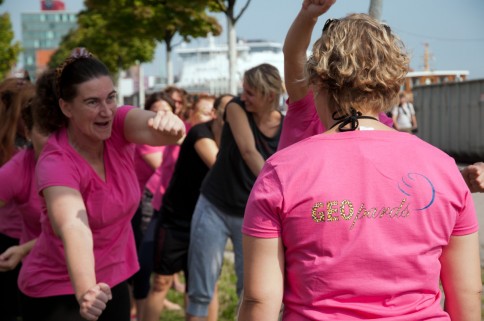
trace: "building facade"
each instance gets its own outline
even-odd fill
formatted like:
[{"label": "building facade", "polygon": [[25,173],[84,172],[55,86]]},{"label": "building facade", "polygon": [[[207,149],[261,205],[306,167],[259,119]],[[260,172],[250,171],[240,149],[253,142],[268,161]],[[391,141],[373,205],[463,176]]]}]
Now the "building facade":
[{"label": "building facade", "polygon": [[23,60],[24,68],[34,80],[35,78],[46,69],[51,56],[58,47],[63,37],[72,29],[77,28],[77,13],[65,11],[65,7],[62,1],[40,1],[40,12],[24,13],[21,14],[22,35],[22,41],[24,50],[23,55]]}]

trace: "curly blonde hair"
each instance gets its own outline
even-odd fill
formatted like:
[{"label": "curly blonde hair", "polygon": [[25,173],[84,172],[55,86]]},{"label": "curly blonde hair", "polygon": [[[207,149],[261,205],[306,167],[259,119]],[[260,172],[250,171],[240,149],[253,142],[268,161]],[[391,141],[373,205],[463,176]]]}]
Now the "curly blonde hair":
[{"label": "curly blonde hair", "polygon": [[329,105],[333,112],[341,114],[349,114],[352,108],[362,112],[386,112],[394,103],[409,68],[409,59],[403,44],[399,38],[391,32],[390,28],[365,14],[352,14],[340,20],[329,20],[326,24],[321,38],[315,42],[311,55],[306,64],[306,81],[315,86],[314,90],[327,89],[329,96]]}]

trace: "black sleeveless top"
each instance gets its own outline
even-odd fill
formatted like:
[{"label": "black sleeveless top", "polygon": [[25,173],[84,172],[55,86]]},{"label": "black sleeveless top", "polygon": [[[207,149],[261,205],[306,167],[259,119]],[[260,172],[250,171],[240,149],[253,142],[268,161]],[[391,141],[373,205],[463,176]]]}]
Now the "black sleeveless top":
[{"label": "black sleeveless top", "polygon": [[[231,130],[230,125],[226,122],[222,130],[221,145],[214,165],[205,178],[201,187],[201,194],[205,197],[218,208],[229,215],[243,217],[247,201],[252,187],[255,182],[256,177],[244,161],[241,155]],[[231,101],[241,106],[247,115],[250,127],[254,136],[256,148],[265,160],[271,156],[277,150],[277,146],[279,141],[283,122],[283,115],[281,115],[281,120],[278,131],[274,137],[267,137],[257,127],[252,114],[246,110],[244,102],[240,100],[240,96]]]}]

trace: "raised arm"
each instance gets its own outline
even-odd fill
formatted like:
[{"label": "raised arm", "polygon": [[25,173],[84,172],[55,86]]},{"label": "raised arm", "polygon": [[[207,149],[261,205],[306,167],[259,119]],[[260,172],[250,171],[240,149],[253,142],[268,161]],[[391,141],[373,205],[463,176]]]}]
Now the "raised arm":
[{"label": "raised arm", "polygon": [[279,314],[282,303],[283,291],[284,257],[282,242],[281,238],[259,238],[243,235],[244,276],[244,288],[242,302],[239,311],[238,321],[275,321],[279,319]]},{"label": "raised arm", "polygon": [[261,170],[264,164],[264,159],[256,148],[255,139],[249,124],[248,118],[241,106],[233,102],[226,107],[226,121],[229,125],[241,155],[244,161],[256,177]]},{"label": "raised arm", "polygon": [[43,193],[47,207],[49,217],[53,230],[61,239],[63,243],[67,267],[77,300],[80,306],[80,315],[88,320],[96,320],[105,308],[108,300],[111,299],[111,292],[109,286],[103,283],[98,284],[96,280],[93,247],[93,239],[87,216],[85,205],[79,191],[66,187],[55,186],[44,189]]},{"label": "raised arm", "polygon": [[124,131],[126,139],[132,143],[141,144],[145,144],[154,146],[169,145],[177,144],[185,135],[185,126],[180,118],[171,112],[164,111],[160,111],[156,113],[150,111],[138,109],[132,109],[126,115]]},{"label": "raised arm", "polygon": [[335,0],[316,1],[321,4],[313,4],[310,0],[305,0],[299,13],[293,22],[286,36],[283,48],[284,58],[284,75],[286,88],[289,98],[289,102],[295,102],[305,97],[308,91],[308,86],[304,80],[304,66],[306,62],[306,52],[310,43],[313,30],[319,16],[323,14],[334,4]]},{"label": "raised arm", "polygon": [[441,280],[445,295],[445,310],[449,313],[451,320],[468,321],[481,320],[481,299],[482,287],[480,263],[479,252],[479,240],[477,232],[472,234],[463,236],[452,236],[448,244],[444,249],[440,259],[441,263]]}]

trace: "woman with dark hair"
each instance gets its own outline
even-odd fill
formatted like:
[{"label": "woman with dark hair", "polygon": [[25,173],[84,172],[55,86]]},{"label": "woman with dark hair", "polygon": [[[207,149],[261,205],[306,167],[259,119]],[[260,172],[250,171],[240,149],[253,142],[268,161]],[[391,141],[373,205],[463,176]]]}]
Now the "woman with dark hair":
[{"label": "woman with dark hair", "polygon": [[56,95],[47,95],[48,91],[37,91],[39,128],[50,135],[38,160],[36,171],[38,190],[45,204],[41,215],[42,231],[35,246],[25,260],[19,276],[19,287],[23,294],[24,320],[129,320],[129,293],[126,281],[138,268],[135,245],[130,221],[139,203],[140,195],[133,160],[135,144],[150,144],[155,145],[174,144],[184,136],[184,126],[181,120],[170,112],[154,112],[142,110],[129,106],[117,107],[115,87],[106,66],[83,48],[78,48],[57,68],[54,86]]},{"label": "woman with dark hair", "polygon": [[[302,79],[312,88],[317,113],[326,131],[284,148],[267,161],[252,190],[248,201],[243,224],[244,243],[244,295],[239,315],[239,321],[278,320],[282,302],[285,308],[281,320],[480,320],[482,287],[479,255],[478,224],[472,197],[453,159],[441,151],[410,134],[397,131],[381,123],[378,116],[392,107],[408,71],[409,58],[402,43],[389,27],[365,14],[351,14],[341,19],[328,19],[306,62]],[[316,22],[333,4],[335,0],[305,0],[286,37],[285,48],[300,53],[285,63],[303,61]],[[445,295],[445,306],[442,310],[440,281]],[[289,137],[292,128],[286,128]]]}]

